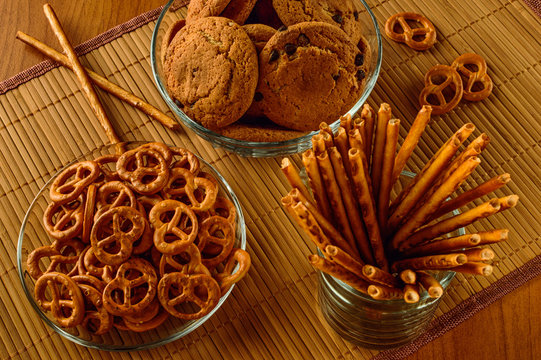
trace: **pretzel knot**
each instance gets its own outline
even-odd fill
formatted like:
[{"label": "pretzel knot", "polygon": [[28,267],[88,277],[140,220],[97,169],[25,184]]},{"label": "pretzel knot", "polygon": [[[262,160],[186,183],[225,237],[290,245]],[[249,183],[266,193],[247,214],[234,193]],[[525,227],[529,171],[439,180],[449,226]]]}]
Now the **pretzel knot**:
[{"label": "pretzel knot", "polygon": [[[493,87],[493,83],[490,77],[487,73],[487,65],[485,59],[480,55],[473,53],[467,53],[460,56],[454,60],[451,66],[463,77],[464,87],[463,97],[469,101],[479,101],[485,99],[491,94]],[[467,65],[477,67],[476,71],[470,69]],[[481,85],[480,89],[474,88],[477,85]]]},{"label": "pretzel knot", "polygon": [[85,310],[84,318],[82,322],[82,325],[96,335],[101,335],[106,333],[113,327],[113,319],[111,314],[109,314],[103,305],[101,290],[95,288],[90,285],[83,283],[79,283],[78,280],[75,280],[79,287],[86,301],[87,307]]},{"label": "pretzel knot", "polygon": [[[188,275],[178,272],[174,272],[163,275],[158,285],[158,298],[164,309],[172,315],[180,319],[189,320],[199,318],[211,312],[218,303],[221,295],[219,285],[212,277],[202,274]],[[190,312],[191,307],[185,305],[188,303],[194,303],[199,309],[195,312]]]},{"label": "pretzel knot", "polygon": [[233,247],[235,238],[235,227],[227,219],[220,216],[212,216],[201,223],[201,228],[199,232],[199,242],[197,245],[202,254],[202,263],[208,268],[212,268],[216,266],[226,259]]},{"label": "pretzel knot", "polygon": [[154,245],[161,253],[174,255],[184,251],[189,245],[193,243],[198,233],[199,225],[196,214],[185,204],[179,201],[170,200],[164,200],[156,204],[151,210],[149,214],[149,220],[154,229]]},{"label": "pretzel knot", "polygon": [[201,263],[201,254],[197,246],[192,243],[185,250],[178,254],[172,255],[163,254],[160,260],[159,267],[159,272],[162,277],[165,273],[175,272],[181,272],[187,274],[202,273],[210,276],[211,274],[209,270]]},{"label": "pretzel knot", "polygon": [[97,163],[93,161],[81,161],[69,166],[56,177],[51,186],[49,196],[52,201],[58,203],[65,203],[70,202],[78,198],[83,192],[87,186],[96,180],[100,173],[100,171]]},{"label": "pretzel knot", "polygon": [[[251,265],[251,259],[249,253],[239,248],[234,248],[228,258],[222,271],[215,275],[215,279],[216,279],[220,286],[221,293],[224,294],[227,292],[232,285],[240,280],[245,276],[249,269]],[[233,273],[236,264],[238,264],[237,270]]]},{"label": "pretzel knot", "polygon": [[172,168],[184,168],[190,171],[194,176],[198,175],[200,168],[200,163],[198,158],[191,152],[187,150],[182,148],[175,147],[170,149],[174,155],[175,161],[171,164]]},{"label": "pretzel knot", "polygon": [[122,206],[126,206],[134,208],[137,208],[137,200],[132,190],[125,184],[119,181],[113,181],[102,184],[99,188],[96,195],[96,204],[97,211],[95,212],[94,219],[99,218],[103,213],[112,208]]},{"label": "pretzel knot", "polygon": [[74,200],[70,200],[70,202],[50,203],[46,209],[43,216],[44,227],[50,236],[59,241],[66,241],[77,236],[81,233],[83,227],[84,213],[84,205],[83,196],[80,196]]},{"label": "pretzel knot", "polygon": [[134,208],[124,206],[120,206],[109,210],[102,214],[93,225],[90,237],[91,245],[95,255],[102,263],[110,265],[119,265],[128,259],[132,253],[133,247],[133,243],[139,239],[143,234],[146,225],[144,217]]},{"label": "pretzel knot", "polygon": [[90,275],[102,280],[106,283],[109,283],[113,278],[116,271],[116,267],[102,263],[99,259],[95,256],[94,251],[91,246],[88,246],[83,252],[80,256],[77,265],[79,275]]},{"label": "pretzel knot", "polygon": [[425,86],[421,92],[419,98],[419,102],[421,106],[428,105],[432,106],[432,114],[439,115],[448,112],[458,105],[462,97],[463,89],[462,79],[456,70],[450,66],[444,65],[436,65],[427,71],[425,78]]},{"label": "pretzel knot", "polygon": [[[68,272],[66,266],[70,264],[76,264],[79,257],[78,255],[68,256],[64,255],[58,250],[51,246],[43,246],[32,251],[27,258],[27,263],[28,273],[36,280],[45,273],[56,272]],[[49,264],[45,271],[41,270],[40,265],[40,261],[45,258],[49,258]]]},{"label": "pretzel knot", "polygon": [[[76,283],[68,276],[62,273],[56,272],[51,272],[42,275],[35,283],[34,293],[37,304],[43,311],[50,311],[60,326],[68,328],[77,326],[83,321],[85,313],[84,301],[82,293]],[[45,296],[48,289],[49,297]]]},{"label": "pretzel knot", "polygon": [[[151,303],[156,295],[156,288],[158,284],[157,276],[153,266],[148,262],[141,258],[132,258],[121,265],[118,270],[116,276],[105,288],[103,294],[103,303],[108,312],[114,315],[121,316],[136,316],[144,311]],[[143,296],[133,296],[138,289],[142,289]],[[122,294],[117,296],[114,294]]]},{"label": "pretzel knot", "polygon": [[[401,12],[390,17],[385,24],[385,34],[391,39],[397,42],[401,42],[418,51],[427,50],[435,44],[436,40],[436,30],[433,24],[424,16],[416,13],[408,12]],[[408,24],[408,20],[419,22],[422,26],[413,28]],[[396,31],[398,26],[401,30]]]},{"label": "pretzel knot", "polygon": [[117,162],[117,171],[120,178],[129,182],[133,189],[143,195],[150,195],[159,192],[167,182],[169,175],[168,163],[161,153],[152,147],[140,147],[126,152],[120,156]]},{"label": "pretzel knot", "polygon": [[168,182],[162,191],[164,198],[174,199],[189,205],[191,209],[197,212],[201,212],[209,210],[212,207],[216,200],[218,191],[218,186],[211,180],[201,177],[194,176],[189,170],[182,168],[172,168]]}]

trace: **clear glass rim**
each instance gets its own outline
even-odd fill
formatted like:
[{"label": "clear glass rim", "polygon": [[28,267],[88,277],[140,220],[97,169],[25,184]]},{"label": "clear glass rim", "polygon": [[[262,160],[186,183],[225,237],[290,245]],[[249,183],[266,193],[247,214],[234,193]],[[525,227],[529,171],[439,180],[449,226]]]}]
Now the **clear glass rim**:
[{"label": "clear glass rim", "polygon": [[[275,142],[255,142],[239,140],[223,136],[204,127],[190,118],[176,106],[173,100],[169,95],[163,82],[159,74],[158,68],[156,48],[158,45],[158,31],[163,20],[169,9],[175,0],[169,0],[163,9],[156,22],[151,38],[150,55],[151,65],[153,76],[159,92],[172,111],[181,118],[183,123],[196,133],[199,136],[212,143],[234,152],[242,156],[257,157],[271,157],[288,154],[296,153],[302,151],[302,145],[311,142],[312,136],[319,132],[317,130],[296,138],[288,140]],[[361,107],[366,101],[373,89],[379,76],[382,60],[382,41],[380,29],[376,19],[368,4],[363,0],[355,0],[361,2],[371,19],[376,36],[377,46],[377,54],[376,65],[373,74],[367,83],[361,97],[346,114],[354,116]],[[338,119],[330,125],[333,131],[337,130],[340,124]],[[284,152],[276,153],[276,152],[284,149]]]},{"label": "clear glass rim", "polygon": [[[60,173],[66,168],[72,164],[106,147],[114,147],[115,145],[108,144],[99,147],[88,153],[79,157],[57,171],[42,187],[31,202],[22,222],[18,237],[17,252],[17,268],[20,281],[27,298],[34,309],[44,321],[48,325],[61,335],[71,341],[83,346],[100,350],[122,352],[129,351],[144,350],[160,346],[179,339],[187,335],[199,327],[204,323],[219,309],[229,296],[235,286],[235,284],[221,297],[218,303],[210,313],[199,319],[187,322],[187,327],[178,332],[157,340],[142,344],[132,345],[127,346],[121,345],[100,344],[80,338],[68,332],[49,319],[36,303],[33,295],[26,285],[22,260],[23,256],[22,252],[23,248],[24,231],[29,218],[36,203],[42,194],[56,177]],[[237,239],[239,247],[244,250],[246,249],[246,239],[245,220],[239,200],[230,185],[216,169],[209,163],[198,155],[194,154],[206,167],[217,179],[221,186],[226,189],[231,200],[235,206],[238,218]],[[125,144],[144,144],[144,141],[132,141]]]}]

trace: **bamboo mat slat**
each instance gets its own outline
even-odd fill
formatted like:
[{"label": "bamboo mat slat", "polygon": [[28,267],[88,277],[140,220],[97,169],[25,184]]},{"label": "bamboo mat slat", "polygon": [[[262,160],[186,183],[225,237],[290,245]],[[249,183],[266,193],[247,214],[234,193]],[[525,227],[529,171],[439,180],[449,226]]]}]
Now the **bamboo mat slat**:
[{"label": "bamboo mat slat", "polygon": [[[222,308],[198,330],[168,345],[142,352],[122,353],[101,352],[75,345],[56,334],[41,321],[24,297],[16,269],[17,235],[26,209],[43,184],[59,169],[72,160],[106,143],[107,139],[71,71],[46,63],[35,67],[41,76],[33,77],[24,72],[0,87],[9,90],[0,95],[0,279],[0,359],[55,358],[59,353],[72,358],[105,359],[128,359],[221,358],[232,359],[277,358],[299,359],[312,358],[399,358],[441,333],[434,329],[407,350],[378,352],[356,347],[338,337],[323,319],[318,307],[316,274],[306,258],[315,248],[281,208],[279,199],[289,190],[280,170],[280,159],[245,159],[215,148],[186,129],[172,132],[131,107],[101,91],[99,95],[118,134],[124,140],[157,140],[185,147],[204,157],[227,179],[241,202],[246,219],[247,249],[252,256],[252,267],[245,280],[238,285]],[[369,2],[381,27],[390,15],[400,11],[422,12],[436,24],[439,41],[432,50],[421,53],[383,38],[384,54],[380,78],[368,102],[373,106],[385,101],[391,104],[394,115],[402,120],[401,139],[405,136],[418,109],[417,99],[425,72],[436,63],[449,64],[461,53],[474,51],[486,58],[495,87],[490,98],[479,103],[461,102],[454,112],[434,118],[407,167],[417,172],[440,145],[465,122],[473,122],[477,127],[472,137],[487,132],[492,140],[477,171],[464,185],[463,190],[474,187],[499,173],[511,172],[513,182],[496,192],[497,197],[516,193],[522,198],[517,208],[471,225],[468,231],[479,231],[489,228],[511,228],[509,242],[493,245],[498,265],[490,278],[456,275],[437,312],[433,326],[445,329],[469,315],[468,302],[482,298],[484,306],[488,303],[487,294],[501,294],[508,288],[509,276],[522,268],[539,272],[541,216],[538,206],[541,201],[541,120],[537,112],[541,104],[541,44],[539,19],[520,1],[495,1],[485,4],[464,0],[450,2],[374,0]],[[149,46],[156,15],[155,11],[121,28],[131,30],[119,35],[114,31],[81,46],[83,64],[172,115],[155,87],[150,66]],[[291,161],[300,166],[300,156],[295,155]]]}]

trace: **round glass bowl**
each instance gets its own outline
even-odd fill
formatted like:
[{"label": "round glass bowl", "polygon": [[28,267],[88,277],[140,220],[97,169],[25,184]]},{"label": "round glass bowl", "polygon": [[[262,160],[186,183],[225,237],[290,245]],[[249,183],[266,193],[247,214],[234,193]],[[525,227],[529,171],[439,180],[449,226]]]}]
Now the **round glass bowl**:
[{"label": "round glass bowl", "polygon": [[[31,305],[43,320],[58,333],[67,339],[81,345],[102,350],[121,351],[142,350],[162,345],[178,339],[190,333],[199,327],[216,312],[229,296],[234,286],[220,298],[219,302],[209,314],[197,320],[185,321],[171,316],[161,325],[153,330],[139,333],[130,331],[120,331],[113,327],[106,335],[97,336],[92,334],[80,326],[73,328],[61,328],[49,312],[43,312],[38,306],[34,297],[34,286],[36,281],[29,275],[27,267],[27,257],[36,248],[51,244],[52,240],[43,227],[43,213],[50,202],[49,195],[50,186],[56,176],[66,168],[62,169],[46,183],[33,200],[23,220],[19,235],[17,253],[17,263],[19,275],[23,289]],[[211,174],[219,182],[219,194],[228,198],[235,206],[237,212],[235,248],[246,249],[246,242],[245,222],[239,201],[226,181],[210,164],[199,157],[201,170]],[[115,154],[115,145],[106,145],[74,161],[90,160],[106,154]],[[126,144],[128,150],[143,144],[143,142],[131,142]]]},{"label": "round glass bowl", "polygon": [[[309,133],[294,139],[277,142],[253,142],[243,141],[223,136],[204,127],[186,115],[174,102],[167,91],[163,71],[161,59],[163,38],[170,26],[180,19],[184,18],[186,14],[186,7],[175,6],[179,0],[170,0],[164,7],[156,23],[151,42],[151,64],[154,77],[157,87],[161,95],[171,109],[175,113],[182,123],[204,139],[212,143],[214,147],[219,147],[242,156],[251,157],[273,157],[302,152],[311,146],[311,139],[315,132]],[[379,74],[382,58],[382,41],[379,26],[367,3],[363,0],[353,0],[360,4],[363,11],[359,12],[359,17],[364,23],[363,34],[370,46],[371,52],[370,56],[371,62],[369,71],[366,75],[366,83],[363,93],[347,114],[354,115],[366,101],[374,87]],[[331,126],[334,132],[339,126],[338,118]]]}]

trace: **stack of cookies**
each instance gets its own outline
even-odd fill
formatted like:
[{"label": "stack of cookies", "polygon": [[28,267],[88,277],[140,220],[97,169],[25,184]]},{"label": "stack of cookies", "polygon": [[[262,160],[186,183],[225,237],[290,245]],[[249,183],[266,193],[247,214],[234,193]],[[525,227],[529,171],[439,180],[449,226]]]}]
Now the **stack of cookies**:
[{"label": "stack of cookies", "polygon": [[307,6],[308,0],[217,0],[213,1],[191,0],[186,19],[173,24],[164,38],[162,59],[167,89],[177,106],[188,116],[206,128],[228,137],[249,141],[280,141],[295,138],[316,129],[321,122],[332,123],[349,111],[362,94],[369,68],[369,46],[362,34],[364,28],[358,16],[362,5],[356,0],[323,0]]}]

